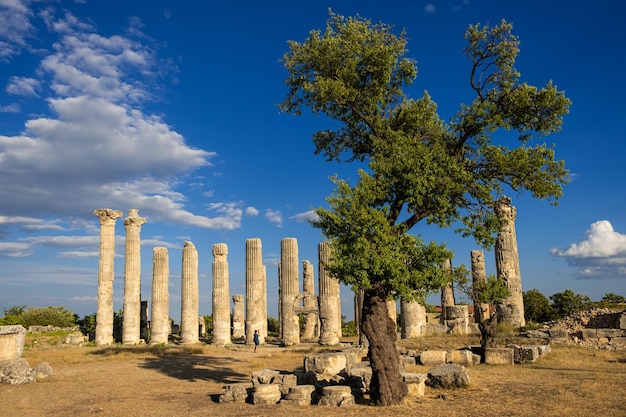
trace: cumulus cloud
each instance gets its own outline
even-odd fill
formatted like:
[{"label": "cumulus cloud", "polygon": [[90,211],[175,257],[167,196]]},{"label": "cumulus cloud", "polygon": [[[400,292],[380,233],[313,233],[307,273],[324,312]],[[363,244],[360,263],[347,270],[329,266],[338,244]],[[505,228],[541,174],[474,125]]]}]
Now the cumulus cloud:
[{"label": "cumulus cloud", "polygon": [[[243,210],[234,203],[222,202],[211,205],[207,213],[192,213],[185,207],[186,197],[176,190],[180,177],[200,168],[209,166],[216,153],[190,146],[182,135],[171,128],[160,116],[144,113],[143,104],[155,99],[153,91],[159,91],[159,79],[171,64],[166,60],[160,60],[150,42],[140,31],[141,22],[134,22],[129,30],[121,35],[103,36],[96,32],[94,26],[66,12],[58,12],[50,6],[35,14],[27,6],[26,2],[0,2],[0,42],[11,42],[12,48],[25,47],[27,38],[33,31],[30,21],[35,15],[44,19],[47,29],[58,38],[43,56],[37,72],[42,78],[37,79],[15,75],[8,80],[7,93],[36,98],[44,91],[52,91],[52,95],[40,98],[46,101],[50,113],[26,120],[19,136],[0,135],[0,160],[4,169],[0,181],[0,212],[9,216],[45,217],[60,216],[89,217],[95,207],[136,207],[146,216],[163,221],[213,229],[233,229],[239,227]],[[11,21],[12,32],[2,22]],[[17,108],[4,106],[5,113]]]},{"label": "cumulus cloud", "polygon": [[26,47],[27,40],[33,36],[35,31],[31,21],[33,15],[32,11],[28,8],[28,2],[16,0],[12,1],[0,1],[0,60],[7,61],[20,54],[23,48]]},{"label": "cumulus cloud", "polygon": [[424,6],[424,8],[425,12],[429,14],[434,13],[435,13],[436,9],[435,5],[431,3],[429,3]]},{"label": "cumulus cloud", "polygon": [[277,210],[268,209],[266,210],[265,211],[265,215],[266,219],[275,224],[279,227],[281,227],[283,221],[282,214],[281,212]]},{"label": "cumulus cloud", "polygon": [[298,222],[314,222],[319,220],[319,216],[317,214],[314,210],[310,210],[305,212],[296,214],[296,215],[289,217],[293,219]]},{"label": "cumulus cloud", "polygon": [[611,223],[606,220],[601,220],[592,224],[585,233],[583,239],[564,248],[551,248],[551,255],[565,259],[568,264],[576,269],[579,277],[592,279],[599,278],[611,278],[626,277],[626,235],[615,231]]},{"label": "cumulus cloud", "polygon": [[254,207],[250,206],[251,207],[247,207],[245,211],[245,215],[250,217],[254,217],[259,215],[259,210]]}]

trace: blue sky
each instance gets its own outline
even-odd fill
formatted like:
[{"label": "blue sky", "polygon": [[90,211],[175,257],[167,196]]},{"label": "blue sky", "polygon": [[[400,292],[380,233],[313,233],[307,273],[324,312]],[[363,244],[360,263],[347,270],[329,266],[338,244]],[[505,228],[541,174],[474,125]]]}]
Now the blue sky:
[{"label": "blue sky", "polygon": [[[418,98],[426,89],[439,106],[440,116],[447,121],[463,102],[470,102],[469,63],[462,53],[464,31],[470,23],[496,24],[503,18],[511,22],[522,43],[517,65],[524,81],[541,86],[552,80],[574,102],[561,132],[546,138],[571,170],[573,181],[566,187],[559,208],[525,195],[510,194],[519,214],[516,222],[523,290],[538,288],[546,297],[567,288],[598,301],[608,291],[626,296],[626,193],[622,185],[626,143],[622,124],[626,86],[623,75],[626,40],[622,27],[626,6],[622,1],[429,1],[195,2],[193,6],[171,1],[48,1],[0,0],[0,309],[16,305],[40,306],[63,305],[82,315],[96,312],[99,222],[92,212],[96,208],[135,209],[148,221],[142,228],[142,298],[150,300],[152,250],[156,245],[169,248],[171,317],[180,317],[180,276],[183,241],[191,240],[199,250],[200,314],[211,314],[211,248],[214,243],[229,244],[230,294],[245,293],[245,239],[262,238],[264,263],[267,267],[269,315],[276,316],[278,259],[281,238],[298,238],[300,259],[317,263],[317,244],[324,238],[306,222],[313,208],[325,205],[324,197],[332,191],[329,175],[354,178],[356,166],[332,164],[313,154],[312,133],[332,126],[332,122],[306,114],[300,117],[280,113],[276,105],[284,99],[286,73],[279,61],[290,40],[304,41],[310,30],[324,28],[329,6],[339,15],[359,15],[407,30],[409,55],[418,61],[419,75],[408,94]],[[469,252],[478,245],[451,232],[419,226],[414,230],[428,240],[445,241],[455,253],[453,264],[470,264]],[[118,219],[114,292],[115,310],[123,304],[124,219]],[[352,293],[342,288],[343,314],[352,317]],[[492,251],[487,253],[487,273],[495,273]]]}]

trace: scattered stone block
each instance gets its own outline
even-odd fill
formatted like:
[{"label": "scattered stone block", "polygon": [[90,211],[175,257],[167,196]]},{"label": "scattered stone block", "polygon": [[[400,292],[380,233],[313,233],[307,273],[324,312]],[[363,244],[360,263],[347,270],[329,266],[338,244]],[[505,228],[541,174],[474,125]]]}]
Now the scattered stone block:
[{"label": "scattered stone block", "polygon": [[256,385],[253,390],[252,395],[252,403],[255,405],[266,405],[277,404],[281,400],[281,396],[280,385],[276,384],[264,384],[260,385]]},{"label": "scattered stone block", "polygon": [[224,393],[220,395],[218,399],[219,403],[242,402],[250,402],[250,396],[252,392],[253,388],[253,383],[236,383],[234,384],[226,385]]},{"label": "scattered stone block", "polygon": [[514,359],[514,363],[531,363],[536,361],[539,357],[539,349],[535,346],[521,346],[513,344],[510,344],[506,347],[513,349]]},{"label": "scattered stone block", "polygon": [[468,387],[470,384],[470,377],[464,366],[453,364],[442,364],[434,367],[429,370],[426,385],[435,388],[459,388]]},{"label": "scattered stone block", "polygon": [[495,365],[514,365],[514,353],[513,349],[509,348],[485,348],[485,363]]},{"label": "scattered stone block", "polygon": [[551,352],[551,348],[550,345],[536,345],[537,348],[540,356],[542,356],[546,354]]},{"label": "scattered stone block", "polygon": [[254,386],[264,384],[269,384],[273,383],[275,378],[277,378],[280,374],[280,372],[276,370],[267,369],[263,369],[258,371],[254,371],[252,374],[252,383]]},{"label": "scattered stone block", "polygon": [[311,371],[322,376],[322,378],[328,380],[339,373],[347,367],[347,361],[346,354],[341,352],[331,352],[329,353],[324,353],[306,356],[304,359],[304,365],[305,371]]},{"label": "scattered stone block", "polygon": [[432,366],[446,363],[447,355],[447,351],[428,350],[428,351],[422,351],[419,357],[419,361],[422,365],[427,366]]},{"label": "scattered stone block", "polygon": [[372,375],[372,370],[371,366],[367,363],[361,363],[351,368],[348,374],[349,385],[350,385],[355,393],[364,394],[369,392]]},{"label": "scattered stone block", "polygon": [[314,385],[297,385],[289,388],[289,392],[284,399],[280,401],[280,404],[310,405],[314,402],[316,398]]},{"label": "scattered stone block", "polygon": [[54,374],[52,367],[48,364],[48,363],[44,362],[39,364],[34,368],[36,380],[40,382],[49,380]]},{"label": "scattered stone block", "polygon": [[79,331],[66,335],[63,342],[64,344],[79,345],[88,341],[88,337],[84,335]]},{"label": "scattered stone block", "polygon": [[403,373],[401,374],[403,381],[407,387],[409,397],[419,397],[424,396],[425,392],[425,383],[427,379],[428,375],[423,373]]},{"label": "scattered stone block", "polygon": [[23,358],[16,359],[0,360],[0,383],[7,384],[27,384],[36,381],[36,374],[35,370],[31,369],[27,360]]},{"label": "scattered stone block", "polygon": [[322,395],[318,403],[319,405],[334,406],[349,406],[355,404],[353,395],[352,395],[350,386],[335,385],[323,387],[322,391]]},{"label": "scattered stone block", "polygon": [[598,337],[596,329],[582,329],[580,332],[580,337],[584,340],[590,339],[594,339]]},{"label": "scattered stone block", "polygon": [[596,333],[598,338],[610,338],[619,337],[623,336],[622,331],[619,329],[597,329]]},{"label": "scattered stone block", "polygon": [[452,363],[464,366],[471,366],[480,364],[481,359],[480,355],[475,355],[471,350],[465,349],[460,350],[447,351],[446,363]]},{"label": "scattered stone block", "polygon": [[401,355],[400,358],[401,365],[402,364],[406,366],[407,365],[414,365],[416,364],[416,360],[414,356],[405,355]]},{"label": "scattered stone block", "polygon": [[613,337],[615,338],[611,338],[610,343],[613,344],[626,344],[626,337]]},{"label": "scattered stone block", "polygon": [[549,329],[548,332],[550,338],[555,339],[565,339],[569,337],[568,333],[566,330],[560,329]]},{"label": "scattered stone block", "polygon": [[273,380],[275,384],[280,384],[280,388],[282,396],[285,397],[289,392],[291,388],[297,386],[297,379],[296,375],[292,374],[281,374]]},{"label": "scattered stone block", "polygon": [[7,360],[17,359],[21,358],[23,353],[26,334],[27,332],[23,326],[19,325],[11,325],[9,326],[0,326],[0,361]]}]

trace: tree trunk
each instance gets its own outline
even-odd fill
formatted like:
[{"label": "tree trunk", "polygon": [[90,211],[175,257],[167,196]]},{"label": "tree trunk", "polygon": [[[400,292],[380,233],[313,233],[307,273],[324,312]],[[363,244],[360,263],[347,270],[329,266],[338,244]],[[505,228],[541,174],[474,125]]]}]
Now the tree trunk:
[{"label": "tree trunk", "polygon": [[407,388],[401,378],[399,356],[396,346],[396,328],[393,322],[388,316],[386,300],[386,294],[379,288],[375,287],[364,292],[361,329],[369,342],[369,358],[373,373],[370,385],[370,401],[376,405],[385,406],[401,404],[407,393]]},{"label": "tree trunk", "polygon": [[488,348],[497,347],[497,333],[498,313],[493,313],[488,320],[482,319],[482,313],[478,324],[481,335],[481,340],[480,344],[483,349]]}]

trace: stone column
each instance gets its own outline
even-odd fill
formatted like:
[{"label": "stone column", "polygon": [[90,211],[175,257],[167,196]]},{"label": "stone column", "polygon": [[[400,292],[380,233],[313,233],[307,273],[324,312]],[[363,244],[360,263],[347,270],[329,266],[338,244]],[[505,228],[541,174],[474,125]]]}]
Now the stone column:
[{"label": "stone column", "polygon": [[228,252],[228,248],[225,243],[213,244],[212,250],[214,261],[212,266],[213,282],[212,302],[213,326],[212,344],[219,345],[226,345],[231,343],[230,330],[230,324],[231,320],[230,315],[229,276],[228,263],[227,258]]},{"label": "stone column", "polygon": [[[474,287],[486,282],[486,270],[484,258],[484,254],[482,250],[471,250],[471,263],[472,281]],[[483,303],[479,303],[474,299],[474,321],[477,323],[481,323],[490,318],[490,308],[489,304]]]},{"label": "stone column", "polygon": [[281,240],[281,272],[279,282],[280,292],[281,318],[282,326],[281,341],[284,346],[298,345],[300,341],[298,316],[294,312],[294,303],[298,294],[299,285],[298,282],[298,269],[299,269],[297,240],[294,238],[285,238]]},{"label": "stone column", "polygon": [[368,346],[369,342],[366,337],[361,330],[362,316],[363,305],[364,299],[364,290],[357,290],[354,295],[354,304],[355,326],[359,345]]},{"label": "stone column", "polygon": [[319,343],[323,345],[335,345],[339,343],[341,335],[341,313],[340,290],[340,284],[338,280],[332,276],[326,269],[332,255],[331,247],[329,242],[321,242],[318,246],[318,271],[320,336]]},{"label": "stone column", "polygon": [[494,250],[496,263],[497,277],[503,281],[510,293],[510,296],[497,305],[500,315],[500,321],[519,327],[525,326],[524,309],[519,259],[515,226],[516,211],[515,207],[511,206],[511,199],[507,197],[503,197],[497,203],[496,208],[496,212],[503,222],[501,230],[498,234]]},{"label": "stone column", "polygon": [[232,296],[233,303],[232,322],[232,337],[236,339],[245,338],[245,316],[244,295],[238,294]]},{"label": "stone column", "polygon": [[[305,297],[303,301],[303,307],[308,311],[316,309],[317,305],[315,297],[313,264],[307,260],[302,261],[303,271],[303,293]],[[306,314],[305,319],[304,327],[302,339],[307,340],[313,340],[317,335],[319,314]]]},{"label": "stone column", "polygon": [[[455,301],[453,285],[451,282],[442,287],[441,293],[441,308],[440,323],[444,324],[447,319],[446,310],[447,312],[447,307],[455,305]],[[441,268],[446,271],[451,271],[451,262],[448,258],[444,263]]]},{"label": "stone column", "polygon": [[397,329],[397,300],[395,299],[390,299],[392,300],[387,300],[387,308],[389,317],[393,322],[396,329]]},{"label": "stone column", "polygon": [[469,333],[469,317],[468,306],[464,305],[458,305],[454,306],[447,306],[446,309],[446,324],[448,328],[448,332],[454,334],[464,335]]},{"label": "stone column", "polygon": [[130,209],[128,217],[124,221],[126,232],[125,266],[124,273],[124,297],[123,316],[122,343],[126,345],[132,345],[140,342],[141,288],[141,275],[140,234],[141,226],[146,223],[146,219],[138,216],[138,209]]},{"label": "stone column", "polygon": [[152,293],[151,330],[150,344],[163,344],[168,343],[170,325],[169,318],[169,260],[167,247],[155,247],[153,250],[153,270]]},{"label": "stone column", "polygon": [[199,343],[199,328],[198,324],[199,308],[198,266],[198,252],[192,242],[186,241],[184,245],[182,257],[181,292],[181,323],[180,327],[181,339],[181,344],[195,343]]},{"label": "stone column", "polygon": [[408,301],[401,298],[401,339],[407,339],[416,338],[421,336],[423,327],[426,325],[426,308],[417,301]]},{"label": "stone column", "polygon": [[246,304],[245,331],[247,344],[253,344],[254,331],[259,329],[260,337],[260,344],[264,343],[265,336],[261,329],[266,328],[267,316],[267,310],[264,302],[266,295],[266,291],[264,273],[264,267],[262,261],[262,244],[259,238],[246,239]]},{"label": "stone column", "polygon": [[123,217],[122,211],[109,209],[98,209],[93,212],[100,220],[100,243],[99,256],[98,279],[98,290],[95,343],[99,346],[105,346],[113,343],[113,319],[114,315],[113,298],[114,265],[115,249],[115,226],[117,218]]}]

